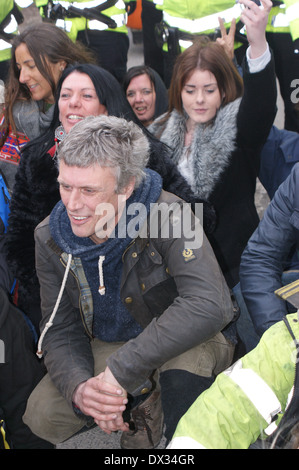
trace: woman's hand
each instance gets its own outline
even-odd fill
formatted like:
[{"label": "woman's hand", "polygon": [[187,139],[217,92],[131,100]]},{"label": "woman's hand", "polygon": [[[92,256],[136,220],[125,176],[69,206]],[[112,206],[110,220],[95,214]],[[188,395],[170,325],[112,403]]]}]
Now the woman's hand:
[{"label": "woman's hand", "polygon": [[236,25],[236,21],[234,17],[231,23],[229,31],[228,34],[224,25],[223,19],[219,17],[218,19],[220,27],[221,37],[216,39],[216,42],[222,46],[229,57],[232,61],[234,58],[234,45],[235,37]]},{"label": "woman's hand", "polygon": [[239,0],[240,4],[244,5],[240,18],[246,27],[247,37],[249,43],[251,47],[250,52],[250,57],[253,59],[260,57],[267,49],[267,44],[265,32],[269,13],[272,7],[272,2],[269,0],[261,0],[261,6],[258,6],[254,1],[250,0]]}]

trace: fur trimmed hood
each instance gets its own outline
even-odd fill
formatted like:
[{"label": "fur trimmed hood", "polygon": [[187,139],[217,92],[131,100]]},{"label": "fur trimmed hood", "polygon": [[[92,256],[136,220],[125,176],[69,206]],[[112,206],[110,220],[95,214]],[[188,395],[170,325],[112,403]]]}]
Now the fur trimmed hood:
[{"label": "fur trimmed hood", "polygon": [[[190,159],[194,181],[192,189],[197,196],[207,200],[224,171],[230,163],[232,153],[236,148],[237,124],[237,116],[241,100],[240,98],[219,109],[215,119],[211,125],[197,125],[190,150]],[[156,120],[148,129],[163,142],[173,149],[172,160],[178,165],[184,146],[184,138],[186,130],[186,115],[181,114],[174,109],[165,125],[161,123],[165,114]]]}]

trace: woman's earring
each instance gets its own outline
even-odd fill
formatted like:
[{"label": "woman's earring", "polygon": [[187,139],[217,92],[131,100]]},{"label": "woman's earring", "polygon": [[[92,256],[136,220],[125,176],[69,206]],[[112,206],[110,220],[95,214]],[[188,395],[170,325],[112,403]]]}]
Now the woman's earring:
[{"label": "woman's earring", "polygon": [[57,127],[55,131],[55,136],[54,141],[55,139],[56,151],[58,147],[58,143],[62,141],[64,138],[66,134],[66,133],[62,125],[61,125]]}]

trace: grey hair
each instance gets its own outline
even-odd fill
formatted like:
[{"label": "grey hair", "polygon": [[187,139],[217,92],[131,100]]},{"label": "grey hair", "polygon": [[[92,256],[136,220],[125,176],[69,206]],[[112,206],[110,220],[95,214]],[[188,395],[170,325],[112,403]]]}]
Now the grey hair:
[{"label": "grey hair", "polygon": [[97,165],[114,168],[117,182],[116,188],[116,192],[119,193],[135,178],[135,189],[139,186],[145,175],[144,170],[147,164],[149,157],[149,144],[148,140],[141,129],[134,123],[118,117],[101,115],[95,117],[91,116],[87,117],[82,121],[76,124],[70,131],[59,146],[57,154],[58,164],[62,161],[68,166],[75,166],[83,168]]}]

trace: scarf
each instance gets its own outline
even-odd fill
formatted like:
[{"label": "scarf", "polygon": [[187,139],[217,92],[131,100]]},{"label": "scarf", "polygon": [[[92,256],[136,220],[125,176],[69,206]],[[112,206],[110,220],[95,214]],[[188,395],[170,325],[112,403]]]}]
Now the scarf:
[{"label": "scarf", "polygon": [[[189,159],[187,165],[187,171],[184,175],[197,197],[208,200],[216,184],[225,170],[229,165],[231,160],[231,156],[236,147],[237,125],[237,116],[239,109],[241,98],[239,98],[234,101],[219,109],[213,122],[209,125],[198,124],[195,129],[193,139],[190,148]],[[171,157],[175,164],[179,164],[184,151],[184,144],[186,129],[186,122],[187,116],[173,110],[160,136],[160,140],[169,146],[173,151]],[[165,115],[157,119],[148,129],[155,135],[162,131],[159,123]]]},{"label": "scarf", "polygon": [[[120,289],[122,270],[122,256],[127,246],[132,240],[129,233],[123,238],[111,237],[104,242],[97,245],[89,238],[78,237],[73,234],[68,216],[64,205],[60,200],[53,210],[50,216],[50,232],[57,245],[66,253],[70,253],[81,260],[84,272],[92,294],[94,314],[93,319],[93,335],[99,339],[109,342],[116,341],[126,341],[137,336],[142,331],[142,327],[136,322],[120,299]],[[135,216],[138,221],[138,226],[136,230],[141,228],[150,210],[151,204],[156,202],[160,195],[162,187],[162,178],[155,172],[146,168],[146,177],[139,187],[135,190],[128,200],[118,225],[123,224],[125,219],[127,227]],[[130,205],[138,202],[143,204],[146,208],[146,215],[141,216],[129,215],[127,209]],[[99,292],[99,261],[102,272],[105,292],[102,296]]]},{"label": "scarf", "polygon": [[54,104],[44,113],[42,110],[44,105],[44,101],[37,101],[31,100],[29,101],[17,101],[13,108],[13,116],[17,131],[24,134],[31,140],[38,137],[46,131],[49,127],[51,123],[53,117],[54,109]]}]

